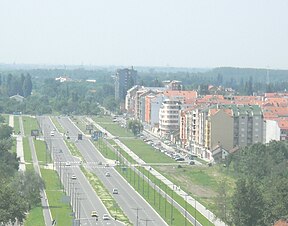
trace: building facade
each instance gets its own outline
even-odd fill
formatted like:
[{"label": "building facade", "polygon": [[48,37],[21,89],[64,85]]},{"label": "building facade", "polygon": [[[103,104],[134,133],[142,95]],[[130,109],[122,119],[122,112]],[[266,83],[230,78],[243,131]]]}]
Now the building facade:
[{"label": "building facade", "polygon": [[121,69],[117,69],[116,73],[114,77],[115,93],[115,100],[117,100],[121,102],[124,102],[128,90],[134,86],[137,82],[137,71],[133,69],[133,66],[131,69],[127,68]]}]

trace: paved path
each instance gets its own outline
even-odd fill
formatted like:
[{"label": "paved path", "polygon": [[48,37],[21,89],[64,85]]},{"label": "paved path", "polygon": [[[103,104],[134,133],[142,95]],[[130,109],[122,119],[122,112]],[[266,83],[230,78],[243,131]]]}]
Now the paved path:
[{"label": "paved path", "polygon": [[[19,166],[19,171],[25,171],[26,169],[24,156],[23,147],[23,138],[21,134],[15,135],[14,133],[14,137],[16,137],[16,147],[17,157],[21,158],[20,159]],[[14,126],[14,115],[9,115],[9,126],[13,128]]]},{"label": "paved path", "polygon": [[[156,177],[172,189],[179,195],[184,199],[186,199],[189,204],[195,208],[210,221],[216,226],[225,226],[225,223],[215,217],[215,216],[211,211],[207,209],[200,203],[192,197],[190,196],[180,188],[175,185],[170,181],[154,169],[153,170],[149,171]],[[118,145],[126,152],[139,164],[144,165],[148,165],[127,147],[117,139],[114,139],[115,143]],[[87,117],[86,120],[95,125],[97,129],[105,133],[107,133],[108,137],[113,137],[113,135],[104,129],[96,123],[90,118]],[[150,168],[150,166],[145,166],[146,170]],[[198,221],[197,224],[198,226]]]}]

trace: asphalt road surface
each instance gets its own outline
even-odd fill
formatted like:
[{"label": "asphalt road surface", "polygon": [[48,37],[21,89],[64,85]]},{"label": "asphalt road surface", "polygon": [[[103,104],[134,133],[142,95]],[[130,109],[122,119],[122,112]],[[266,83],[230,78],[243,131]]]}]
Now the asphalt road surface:
[{"label": "asphalt road surface", "polygon": [[[79,167],[79,159],[72,156],[70,152],[65,144],[63,140],[63,136],[55,130],[54,136],[50,136],[50,132],[55,128],[48,117],[38,117],[39,122],[43,132],[44,132],[44,139],[46,140],[48,147],[52,147],[52,153],[54,161],[53,166],[61,176],[61,180],[64,186],[63,190],[66,192],[67,196],[62,198],[62,202],[70,202],[73,207],[75,219],[72,225],[77,225],[80,219],[81,225],[123,225],[123,223],[116,221],[110,216],[110,220],[103,220],[102,217],[105,214],[109,214],[106,208],[96,194],[86,178],[82,172]],[[97,211],[98,217],[98,221],[96,221],[96,218],[91,216],[92,211]],[[70,162],[70,166],[66,166],[66,162]]]},{"label": "asphalt road surface", "polygon": [[[108,161],[99,153],[95,147],[91,142],[90,139],[83,136],[83,140],[76,141],[77,134],[81,133],[75,125],[71,122],[69,118],[65,117],[61,117],[57,119],[65,129],[67,131],[69,131],[70,140],[74,141],[77,147],[81,152],[86,162],[84,165],[86,168],[94,172],[97,176],[103,183],[105,187],[109,190],[116,201],[121,208],[125,213],[131,222],[135,225],[154,225],[156,226],[167,225],[163,220],[146,201],[142,198],[114,168],[110,161]],[[79,162],[79,159],[69,159],[67,158],[72,156],[68,153],[63,151],[63,155],[64,154],[68,161],[73,161]],[[112,194],[112,191],[115,187],[118,191],[118,194]],[[106,172],[109,172],[111,176],[106,178]],[[109,167],[105,167],[105,163],[109,163]],[[98,165],[100,161],[103,165]]]}]

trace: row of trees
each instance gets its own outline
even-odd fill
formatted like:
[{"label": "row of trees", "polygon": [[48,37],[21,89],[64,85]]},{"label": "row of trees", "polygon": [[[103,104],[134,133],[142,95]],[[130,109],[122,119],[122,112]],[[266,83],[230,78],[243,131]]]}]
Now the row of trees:
[{"label": "row of trees", "polygon": [[225,221],[228,225],[247,226],[271,226],[277,220],[288,217],[288,144],[285,142],[272,142],[267,145],[261,144],[257,144],[247,147],[236,153],[230,156],[227,162],[229,168],[234,171],[236,178],[236,185],[234,193],[232,195],[228,195],[224,181],[220,186],[219,195],[216,200],[217,205],[218,205],[216,210],[219,217]]},{"label": "row of trees", "polygon": [[[24,173],[18,171],[19,164],[19,160],[16,155],[17,154],[11,152],[13,142],[11,136],[12,132],[12,128],[5,124],[1,123],[0,128],[0,201],[0,225],[6,225],[17,222],[23,222],[26,216],[27,212],[40,203],[40,191],[44,186],[42,179],[32,171],[29,171]],[[4,118],[0,117],[0,122],[4,122]]]},{"label": "row of trees", "polygon": [[0,74],[0,92],[2,95],[9,96],[9,97],[15,95],[19,94],[20,95],[26,97],[30,96],[32,91],[32,82],[30,74],[25,74],[27,75],[22,74],[19,76],[14,76],[11,74],[9,74],[6,76]]}]

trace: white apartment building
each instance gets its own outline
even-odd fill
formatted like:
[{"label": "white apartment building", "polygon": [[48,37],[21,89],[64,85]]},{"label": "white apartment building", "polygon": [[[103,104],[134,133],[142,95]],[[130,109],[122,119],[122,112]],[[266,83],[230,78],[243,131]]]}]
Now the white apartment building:
[{"label": "white apartment building", "polygon": [[165,99],[162,104],[160,108],[159,115],[159,123],[160,135],[163,137],[169,137],[169,135],[176,131],[179,131],[179,111],[181,108],[181,102],[176,100],[173,100]]}]

